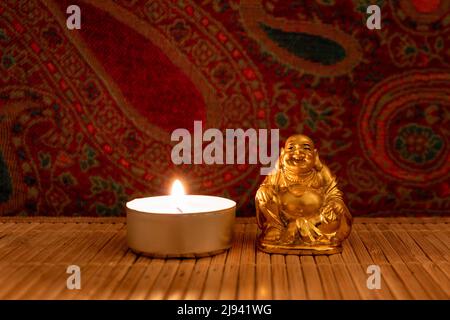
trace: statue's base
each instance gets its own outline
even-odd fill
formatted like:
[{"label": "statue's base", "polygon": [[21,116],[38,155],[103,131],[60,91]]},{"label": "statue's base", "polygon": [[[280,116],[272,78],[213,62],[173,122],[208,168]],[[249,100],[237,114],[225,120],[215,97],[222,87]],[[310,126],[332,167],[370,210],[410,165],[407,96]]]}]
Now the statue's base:
[{"label": "statue's base", "polygon": [[330,255],[340,253],[343,251],[342,245],[316,245],[312,246],[304,245],[293,244],[289,245],[285,245],[263,242],[258,241],[257,248],[267,253],[278,254],[301,255]]}]

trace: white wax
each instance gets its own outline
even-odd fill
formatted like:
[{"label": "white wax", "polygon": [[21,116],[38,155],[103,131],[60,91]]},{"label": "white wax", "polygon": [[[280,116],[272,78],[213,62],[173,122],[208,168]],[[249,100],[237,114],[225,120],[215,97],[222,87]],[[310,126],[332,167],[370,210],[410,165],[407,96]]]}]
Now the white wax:
[{"label": "white wax", "polygon": [[164,214],[189,214],[206,213],[229,209],[237,205],[233,200],[220,197],[200,195],[186,195],[174,197],[169,195],[167,196],[161,196],[138,198],[126,203],[127,208],[138,211],[147,213]]}]

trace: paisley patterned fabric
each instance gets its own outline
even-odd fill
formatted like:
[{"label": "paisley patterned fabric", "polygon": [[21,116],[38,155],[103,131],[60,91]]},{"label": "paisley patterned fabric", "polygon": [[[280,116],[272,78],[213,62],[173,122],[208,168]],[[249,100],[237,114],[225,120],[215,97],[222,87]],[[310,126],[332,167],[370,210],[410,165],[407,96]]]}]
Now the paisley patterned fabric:
[{"label": "paisley patterned fabric", "polygon": [[[450,213],[450,155],[449,151],[450,69],[450,1],[420,1],[416,0],[376,1],[382,12],[382,30],[366,29],[366,7],[374,1],[362,0],[255,0],[205,1],[121,0],[109,1],[3,0],[0,4],[0,215],[67,215],[117,216],[125,214],[124,203],[137,196],[166,194],[174,177],[181,177],[191,193],[211,194],[232,198],[238,202],[238,215],[254,216],[254,195],[263,178],[257,165],[173,165],[170,156],[173,144],[169,138],[175,128],[193,129],[194,120],[202,120],[204,128],[280,129],[282,141],[294,133],[304,133],[315,140],[322,159],[337,176],[352,215],[445,215]],[[81,30],[67,30],[66,25],[66,7],[76,3],[81,9]]]}]

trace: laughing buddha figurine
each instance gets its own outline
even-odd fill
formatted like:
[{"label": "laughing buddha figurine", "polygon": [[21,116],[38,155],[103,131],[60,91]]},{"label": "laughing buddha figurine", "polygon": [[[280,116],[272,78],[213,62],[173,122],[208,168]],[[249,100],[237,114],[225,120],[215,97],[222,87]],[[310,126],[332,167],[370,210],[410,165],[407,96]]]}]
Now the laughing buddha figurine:
[{"label": "laughing buddha figurine", "polygon": [[259,249],[269,253],[310,255],[331,254],[342,252],[341,242],[349,236],[351,229],[352,217],[342,198],[342,193],[337,187],[336,179],[327,166],[322,163],[311,139],[305,135],[297,134],[288,138],[282,150],[275,170],[267,176],[257,191],[255,200],[257,221],[260,231],[257,242]]}]

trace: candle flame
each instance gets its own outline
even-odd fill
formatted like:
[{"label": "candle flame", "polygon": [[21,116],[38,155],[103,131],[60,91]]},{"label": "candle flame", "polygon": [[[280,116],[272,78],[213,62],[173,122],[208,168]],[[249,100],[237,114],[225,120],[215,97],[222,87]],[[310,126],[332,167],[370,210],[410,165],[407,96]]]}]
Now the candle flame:
[{"label": "candle flame", "polygon": [[183,213],[183,211],[181,208],[181,203],[182,203],[181,199],[185,194],[184,188],[181,182],[177,179],[173,182],[171,192],[171,197],[173,197],[176,209],[179,213]]},{"label": "candle flame", "polygon": [[177,179],[173,182],[171,190],[171,195],[178,198],[179,197],[185,195],[184,187],[183,186],[179,179]]}]

